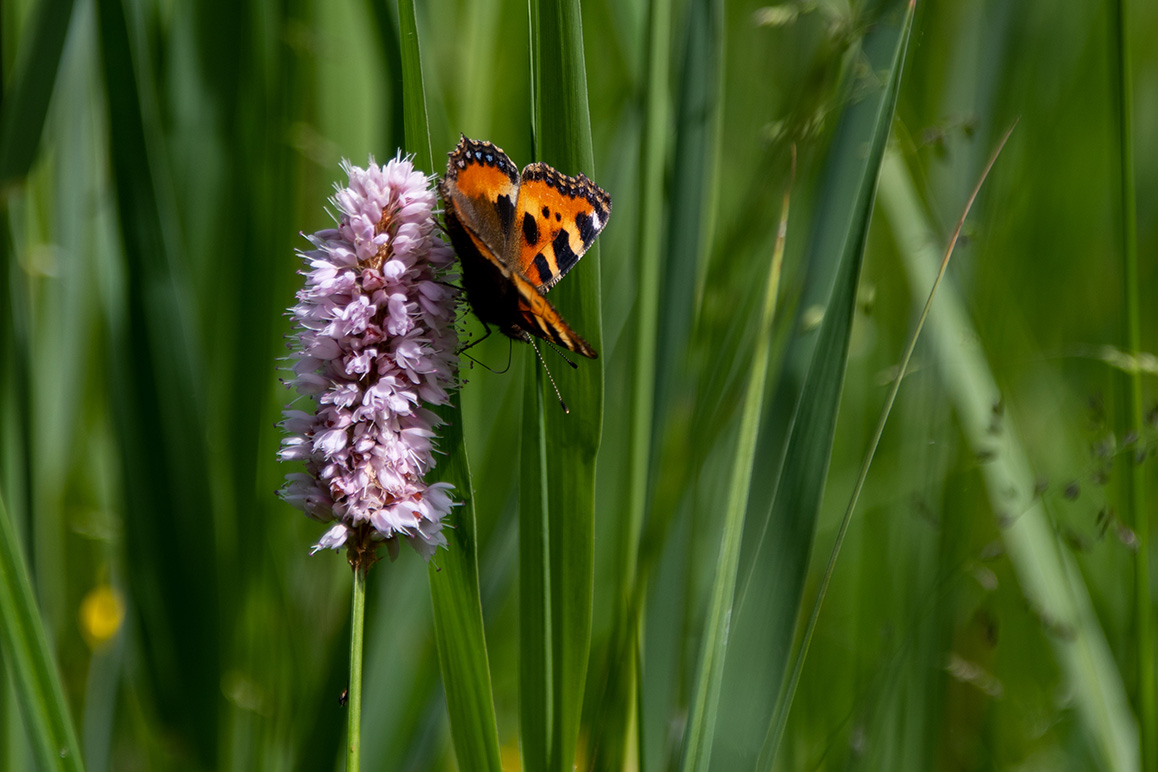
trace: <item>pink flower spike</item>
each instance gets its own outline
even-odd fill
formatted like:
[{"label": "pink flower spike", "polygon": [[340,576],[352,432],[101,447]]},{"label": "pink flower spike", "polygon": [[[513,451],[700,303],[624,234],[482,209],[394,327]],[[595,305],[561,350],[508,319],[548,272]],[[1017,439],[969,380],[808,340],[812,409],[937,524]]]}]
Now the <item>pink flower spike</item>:
[{"label": "pink flower spike", "polygon": [[340,215],[338,226],[306,236],[313,249],[299,253],[304,262],[304,284],[289,314],[296,327],[291,338],[292,378],[287,381],[311,404],[287,407],[281,425],[286,433],[278,456],[284,461],[304,462],[305,472],[289,473],[279,496],[314,519],[333,525],[310,550],[366,549],[363,537],[384,544],[392,557],[403,540],[427,560],[447,541],[441,531],[443,519],[455,505],[448,483],[426,483],[424,477],[434,466],[439,418],[422,404],[446,404],[456,384],[458,339],[454,326],[460,292],[453,287],[451,249],[441,240],[432,214],[438,200],[428,178],[400,156],[379,167],[371,157],[367,169],[342,162],[350,182],[330,199]]}]

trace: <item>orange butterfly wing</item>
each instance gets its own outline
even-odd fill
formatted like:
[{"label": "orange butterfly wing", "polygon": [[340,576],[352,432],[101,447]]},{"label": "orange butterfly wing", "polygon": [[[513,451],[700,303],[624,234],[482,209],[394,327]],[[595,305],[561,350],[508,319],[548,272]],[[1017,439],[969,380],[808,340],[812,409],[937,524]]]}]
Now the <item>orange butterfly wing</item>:
[{"label": "orange butterfly wing", "polygon": [[534,163],[523,169],[514,219],[514,232],[506,245],[505,263],[518,270],[543,293],[555,285],[581,258],[607,223],[611,208],[610,196],[582,174],[572,178],[543,163]]},{"label": "orange butterfly wing", "polygon": [[496,260],[505,253],[519,193],[520,181],[517,169],[504,152],[491,143],[470,140],[463,136],[455,150],[450,155],[447,172],[440,186],[447,213],[452,213],[465,227],[480,250],[492,260]]},{"label": "orange butterfly wing", "polygon": [[606,223],[610,210],[610,197],[581,174],[572,179],[541,163],[527,166],[521,179],[509,157],[492,143],[475,141],[462,136],[457,147],[449,155],[448,170],[440,185],[447,231],[462,265],[464,290],[475,314],[485,324],[493,324],[510,337],[530,342],[531,334],[589,358],[598,358],[594,349],[575,333],[542,295],[576,263]]}]

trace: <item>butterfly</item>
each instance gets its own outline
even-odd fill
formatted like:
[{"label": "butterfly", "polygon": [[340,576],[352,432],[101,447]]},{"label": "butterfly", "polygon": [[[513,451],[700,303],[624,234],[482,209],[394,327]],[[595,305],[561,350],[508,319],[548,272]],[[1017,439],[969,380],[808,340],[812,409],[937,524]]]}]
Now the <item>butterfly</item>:
[{"label": "butterfly", "polygon": [[584,357],[597,358],[597,352],[569,326],[544,296],[580,259],[607,223],[611,208],[610,196],[581,173],[571,178],[542,163],[532,163],[519,172],[504,151],[489,142],[472,140],[463,135],[449,156],[447,171],[440,184],[446,230],[461,263],[463,288],[474,312],[489,333],[491,324],[513,339],[533,343],[533,335]]}]

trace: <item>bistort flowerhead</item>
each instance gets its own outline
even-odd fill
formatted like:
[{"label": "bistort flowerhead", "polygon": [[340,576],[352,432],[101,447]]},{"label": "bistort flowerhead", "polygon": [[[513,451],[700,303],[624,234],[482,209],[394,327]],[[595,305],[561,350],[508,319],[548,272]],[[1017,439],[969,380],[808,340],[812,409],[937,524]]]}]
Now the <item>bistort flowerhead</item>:
[{"label": "bistort flowerhead", "polygon": [[338,227],[307,236],[314,248],[301,254],[306,263],[305,284],[290,312],[296,325],[291,341],[294,377],[288,382],[313,403],[310,410],[286,408],[282,425],[288,434],[279,453],[281,460],[304,461],[305,473],[289,474],[280,496],[320,522],[338,521],[313,548],[339,549],[354,533],[385,541],[393,557],[400,536],[427,559],[446,541],[440,526],[453,503],[448,484],[423,481],[433,464],[434,430],[442,421],[424,406],[446,404],[456,381],[456,306],[458,290],[447,283],[454,253],[438,236],[432,212],[437,200],[429,179],[400,156],[379,167],[372,158],[366,170],[342,163],[350,182],[331,199],[340,213]]}]

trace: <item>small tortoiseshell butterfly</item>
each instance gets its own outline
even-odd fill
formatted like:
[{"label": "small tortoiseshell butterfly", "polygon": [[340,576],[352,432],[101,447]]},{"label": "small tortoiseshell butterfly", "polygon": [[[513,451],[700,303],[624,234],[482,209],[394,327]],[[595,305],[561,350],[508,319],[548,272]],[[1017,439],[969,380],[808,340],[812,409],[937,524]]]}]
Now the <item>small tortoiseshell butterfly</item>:
[{"label": "small tortoiseshell butterfly", "polygon": [[543,295],[575,265],[607,223],[612,205],[609,195],[583,175],[568,177],[544,163],[529,164],[520,174],[505,152],[491,143],[462,138],[449,157],[447,172],[440,184],[446,228],[461,263],[463,285],[473,311],[486,328],[493,324],[512,339],[532,342],[532,335],[584,356],[595,359],[598,353],[573,331]]}]

